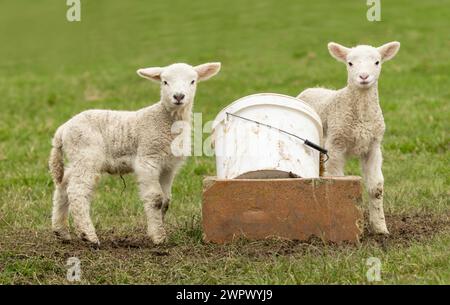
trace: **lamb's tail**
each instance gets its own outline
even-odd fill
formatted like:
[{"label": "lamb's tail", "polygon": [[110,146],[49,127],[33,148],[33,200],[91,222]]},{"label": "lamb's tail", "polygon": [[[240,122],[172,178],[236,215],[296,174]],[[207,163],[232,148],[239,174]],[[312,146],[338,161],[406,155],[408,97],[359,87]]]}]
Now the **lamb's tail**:
[{"label": "lamb's tail", "polygon": [[62,148],[63,148],[62,141],[62,125],[56,132],[53,138],[52,143],[52,147],[49,160],[49,166],[50,172],[55,183],[56,184],[61,184],[64,174],[64,160]]}]

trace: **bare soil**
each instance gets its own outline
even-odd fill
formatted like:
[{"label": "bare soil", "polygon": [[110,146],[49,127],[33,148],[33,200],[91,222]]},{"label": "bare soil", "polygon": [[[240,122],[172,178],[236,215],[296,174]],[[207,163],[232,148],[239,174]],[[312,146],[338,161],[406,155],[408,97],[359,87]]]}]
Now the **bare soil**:
[{"label": "bare soil", "polygon": [[[157,246],[147,239],[144,229],[136,229],[127,234],[117,233],[113,230],[97,232],[101,240],[100,248],[94,248],[75,238],[69,242],[63,243],[55,238],[49,230],[37,231],[22,230],[11,232],[3,236],[0,242],[0,252],[7,251],[18,259],[32,256],[68,258],[68,257],[86,254],[86,252],[103,253],[118,259],[126,259],[136,255],[140,255],[164,258],[170,258],[170,256],[186,256],[190,257],[201,256],[221,256],[231,254],[253,257],[261,257],[298,254],[313,251],[321,252],[326,251],[334,251],[344,247],[354,247],[356,245],[326,243],[317,238],[312,238],[308,241],[293,241],[272,239],[259,241],[238,240],[230,244],[222,245],[206,244],[199,240],[192,238],[177,244],[172,242]],[[450,232],[450,219],[449,215],[438,216],[429,214],[415,214],[411,215],[387,215],[386,218],[390,232],[390,236],[382,236],[370,233],[366,226],[361,242],[356,247],[365,246],[375,246],[387,250],[392,247],[407,246],[416,241],[423,241],[432,237],[437,233]]]}]

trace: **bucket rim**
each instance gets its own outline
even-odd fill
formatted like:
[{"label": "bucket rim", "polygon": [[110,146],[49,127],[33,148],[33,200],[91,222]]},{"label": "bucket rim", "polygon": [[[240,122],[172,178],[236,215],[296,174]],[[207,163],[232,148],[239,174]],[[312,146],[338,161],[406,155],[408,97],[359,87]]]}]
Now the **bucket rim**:
[{"label": "bucket rim", "polygon": [[218,125],[224,121],[227,117],[227,112],[230,112],[230,108],[232,109],[231,113],[236,113],[246,108],[258,105],[265,105],[258,103],[253,103],[242,105],[233,110],[233,108],[240,102],[246,99],[254,97],[263,96],[273,96],[285,98],[297,103],[301,107],[296,107],[292,105],[286,104],[280,102],[272,101],[269,103],[264,103],[267,105],[274,105],[288,108],[296,110],[301,110],[311,118],[318,124],[320,137],[323,137],[322,133],[323,133],[322,121],[316,111],[304,101],[296,97],[286,95],[277,93],[257,93],[242,97],[228,105],[219,112],[214,120],[212,127],[213,132]]}]

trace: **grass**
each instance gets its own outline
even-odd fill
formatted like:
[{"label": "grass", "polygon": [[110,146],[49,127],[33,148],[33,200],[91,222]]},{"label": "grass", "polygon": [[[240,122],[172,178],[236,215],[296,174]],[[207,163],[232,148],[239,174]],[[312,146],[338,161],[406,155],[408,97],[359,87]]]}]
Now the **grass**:
[{"label": "grass", "polygon": [[[450,75],[448,28],[450,24],[449,0],[383,2],[381,22],[370,23],[365,19],[367,7],[364,1],[251,0],[183,1],[82,1],[82,22],[67,23],[65,2],[48,1],[2,1],[0,16],[0,106],[0,283],[67,283],[65,261],[70,256],[79,256],[82,262],[83,283],[367,283],[365,259],[374,255],[382,260],[382,283],[450,283],[449,185]],[[104,246],[99,250],[88,249],[76,242],[67,245],[55,242],[50,232],[50,219],[52,184],[47,168],[50,140],[56,128],[74,114],[89,108],[138,109],[157,101],[159,88],[137,77],[136,68],[182,61],[196,64],[220,59],[224,69],[215,79],[199,86],[194,111],[202,113],[204,122],[212,119],[225,106],[240,97],[257,92],[276,92],[295,96],[304,88],[320,85],[337,88],[345,85],[345,68],[329,56],[325,46],[329,40],[348,45],[363,43],[378,45],[393,40],[401,41],[402,47],[396,59],[384,65],[380,83],[380,97],[387,127],[383,147],[387,213],[394,219],[413,215],[417,221],[409,231],[405,231],[408,221],[399,221],[388,243],[369,237],[356,247],[276,241],[240,242],[226,246],[204,244],[201,240],[201,193],[203,176],[215,174],[214,159],[209,157],[191,157],[176,179],[173,191],[173,203],[168,215],[170,241],[166,246],[154,247],[145,240],[143,208],[138,200],[134,177],[126,176],[127,187],[123,192],[120,178],[104,176],[92,207],[92,217]],[[354,160],[348,164],[347,174],[360,174],[358,163]],[[431,224],[437,219],[442,222],[438,227]]]}]

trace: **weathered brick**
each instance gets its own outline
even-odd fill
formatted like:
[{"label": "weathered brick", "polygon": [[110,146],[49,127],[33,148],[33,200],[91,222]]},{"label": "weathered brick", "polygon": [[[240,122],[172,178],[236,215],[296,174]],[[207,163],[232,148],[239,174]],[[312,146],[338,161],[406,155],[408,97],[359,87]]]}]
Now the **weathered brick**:
[{"label": "weathered brick", "polygon": [[202,209],[204,237],[205,241],[224,243],[231,241],[235,238],[243,236],[249,239],[262,239],[270,237],[278,237],[296,240],[307,240],[313,235],[325,240],[339,243],[344,241],[357,242],[362,232],[363,214],[361,210],[362,195],[361,178],[352,176],[344,177],[325,177],[314,179],[297,178],[293,179],[246,179],[218,180],[214,178],[206,178],[204,182],[203,203]]}]

